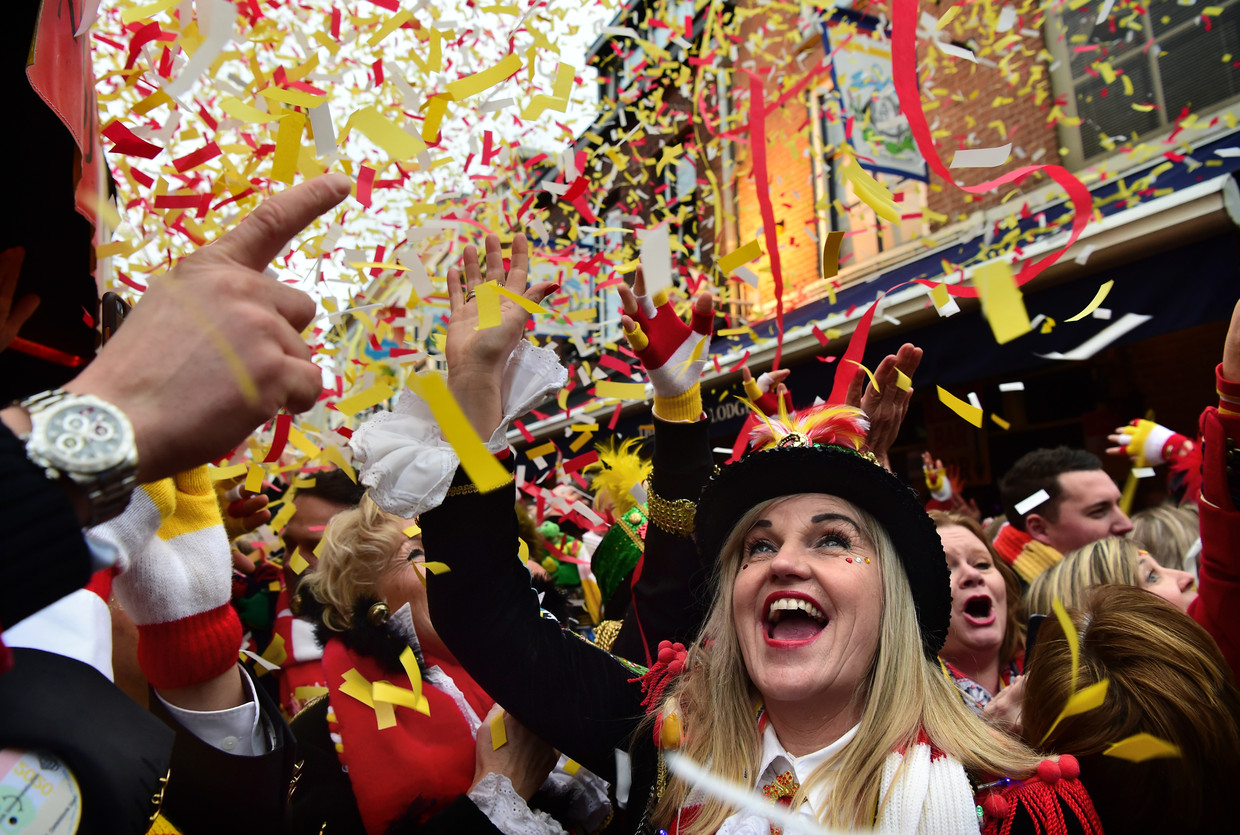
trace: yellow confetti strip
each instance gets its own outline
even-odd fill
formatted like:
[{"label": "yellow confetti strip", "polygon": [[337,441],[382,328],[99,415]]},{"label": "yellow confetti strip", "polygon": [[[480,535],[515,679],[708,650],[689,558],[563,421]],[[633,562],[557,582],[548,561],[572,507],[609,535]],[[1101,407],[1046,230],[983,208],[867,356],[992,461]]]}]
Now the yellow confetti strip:
[{"label": "yellow confetti strip", "polygon": [[284,640],[282,636],[277,633],[273,636],[268,646],[260,656],[265,660],[277,666],[281,666],[288,658]]},{"label": "yellow confetti strip", "polygon": [[488,492],[500,488],[511,481],[511,477],[505,469],[484,446],[482,441],[448,389],[442,377],[432,373],[412,376],[409,381],[410,387],[427,403],[440,426],[446,439],[460,458],[462,466],[479,491]]},{"label": "yellow confetti strip", "polygon": [[405,23],[413,19],[413,14],[408,10],[401,10],[392,16],[379,27],[371,37],[369,41],[369,46],[373,47],[378,46],[381,41],[394,31]]},{"label": "yellow confetti strip", "polygon": [[888,188],[880,183],[853,159],[842,168],[843,175],[853,186],[856,195],[880,217],[898,226],[901,221],[900,213]]},{"label": "yellow confetti strip", "polygon": [[261,467],[251,464],[248,469],[244,485],[244,489],[250,492],[255,493],[261,491],[263,483],[265,479],[265,472]]},{"label": "yellow confetti strip", "polygon": [[636,400],[644,400],[646,396],[646,387],[644,383],[626,383],[604,380],[597,383],[595,389],[597,397]]},{"label": "yellow confetti strip", "polygon": [[530,103],[523,111],[521,115],[522,119],[531,120],[539,118],[546,109],[562,113],[566,111],[576,71],[573,66],[562,63],[558,65],[552,95],[541,94],[534,96]]},{"label": "yellow confetti strip", "polygon": [[425,715],[430,715],[429,705],[426,697],[384,681],[377,681],[372,684],[372,700],[377,703],[386,703],[413,709]]},{"label": "yellow confetti strip", "polygon": [[323,458],[328,461],[334,464],[350,478],[354,483],[358,483],[355,471],[351,464],[344,456],[340,448],[334,445],[328,445],[323,448]]},{"label": "yellow confetti strip", "polygon": [[521,69],[523,65],[521,60],[516,54],[510,53],[493,66],[487,69],[446,84],[446,91],[452,99],[459,102],[493,87],[509,78]]},{"label": "yellow confetti strip", "polygon": [[1178,758],[1182,756],[1181,749],[1172,743],[1147,733],[1138,733],[1113,744],[1103,751],[1103,755],[1120,758],[1137,763],[1152,759],[1165,758]]},{"label": "yellow confetti strip", "polygon": [[876,393],[882,393],[872,372],[864,365],[854,360],[845,360],[860,368],[867,376],[871,385]]},{"label": "yellow confetti strip", "polygon": [[278,87],[269,87],[260,91],[260,95],[273,101],[298,107],[309,109],[316,107],[326,102],[326,97],[298,90]]},{"label": "yellow confetti strip", "polygon": [[502,314],[497,286],[494,282],[486,282],[475,287],[475,299],[477,303],[477,314],[478,320],[474,330],[481,330],[499,326],[502,322]]},{"label": "yellow confetti strip", "polygon": [[447,110],[449,98],[441,95],[432,97],[428,103],[422,133],[423,139],[428,142],[435,142],[440,132],[440,127]]},{"label": "yellow confetti strip", "polygon": [[1079,672],[1079,639],[1077,631],[1061,600],[1057,598],[1052,602],[1052,610],[1064,634],[1069,646],[1071,664],[1070,669],[1070,689],[1075,691]]},{"label": "yellow confetti strip", "polygon": [[936,386],[941,402],[959,416],[980,429],[983,417],[982,410],[963,400],[956,397],[940,386]]},{"label": "yellow confetti strip", "polygon": [[536,458],[555,453],[557,449],[553,441],[548,441],[543,444],[526,450],[527,457],[532,458]]},{"label": "yellow confetti strip", "polygon": [[279,510],[269,523],[270,527],[274,532],[279,533],[286,526],[288,522],[297,511],[296,505],[291,501],[285,501]]},{"label": "yellow confetti strip", "polygon": [[1059,715],[1038,744],[1044,743],[1062,720],[1072,716],[1087,712],[1101,706],[1105,701],[1109,686],[1109,679],[1108,678],[1087,686],[1076,692],[1068,699]]},{"label": "yellow confetti strip", "polygon": [[720,270],[724,275],[728,275],[742,265],[750,262],[762,256],[763,252],[759,241],[755,239],[722,257],[717,262]]},{"label": "yellow confetti strip", "polygon": [[490,727],[492,746],[493,750],[497,750],[507,743],[506,729],[504,721],[505,712],[501,710],[493,716],[490,722]]},{"label": "yellow confetti strip", "polygon": [[227,97],[221,101],[220,106],[229,116],[251,124],[263,124],[281,119],[280,114],[274,114],[266,112],[245,103],[234,97]]},{"label": "yellow confetti strip", "polygon": [[180,0],[157,0],[157,2],[135,7],[127,8],[121,12],[121,21],[126,24],[152,17],[177,5]]},{"label": "yellow confetti strip", "polygon": [[327,695],[330,691],[327,687],[316,685],[305,685],[294,688],[293,692],[294,698],[304,703],[305,702],[323,695]]},{"label": "yellow confetti strip", "polygon": [[912,383],[910,378],[901,370],[897,368],[897,388],[904,391],[912,391]]},{"label": "yellow confetti strip", "polygon": [[1108,280],[1102,284],[1091,302],[1079,313],[1065,320],[1068,322],[1072,322],[1080,320],[1093,313],[1102,303],[1108,295],[1114,284],[1114,280]]},{"label": "yellow confetti strip", "polygon": [[973,282],[979,293],[983,312],[989,323],[997,343],[1002,345],[1032,330],[1022,295],[1010,266],[1006,261],[996,261],[979,267],[974,271]]},{"label": "yellow confetti strip", "polygon": [[496,285],[496,290],[500,297],[506,298],[522,307],[526,310],[533,314],[543,314],[549,311],[529,299],[503,286]]},{"label": "yellow confetti strip", "polygon": [[363,134],[397,161],[405,161],[427,150],[421,138],[407,132],[393,123],[381,114],[373,107],[366,107],[354,113],[350,120]]},{"label": "yellow confetti strip", "polygon": [[829,279],[838,275],[839,267],[839,257],[840,249],[845,233],[837,230],[829,232],[824,240],[821,265],[823,277]]},{"label": "yellow confetti strip", "polygon": [[313,458],[318,455],[320,451],[319,447],[313,443],[294,425],[289,428],[289,442],[299,451],[308,458]]},{"label": "yellow confetti strip", "polygon": [[232,479],[239,477],[247,473],[248,468],[245,463],[222,467],[209,467],[208,471],[212,481],[218,481]]},{"label": "yellow confetti strip", "polygon": [[351,416],[362,410],[376,406],[392,397],[394,393],[393,389],[387,383],[377,382],[368,389],[337,401],[336,406],[338,411],[347,416]]},{"label": "yellow confetti strip", "polygon": [[375,710],[377,726],[380,731],[397,725],[392,703],[382,701],[376,702],[373,697],[373,686],[360,672],[353,668],[343,674],[344,681],[339,688],[341,692],[354,698]]},{"label": "yellow confetti strip", "polygon": [[298,156],[301,146],[300,142],[305,120],[301,114],[295,112],[282,117],[279,122],[275,153],[273,158],[271,176],[272,178],[289,184],[293,183],[296,172]]},{"label": "yellow confetti strip", "polygon": [[295,575],[300,575],[310,566],[299,550],[294,552],[288,560],[288,565]]},{"label": "yellow confetti strip", "polygon": [[992,413],[990,415],[991,420],[1005,431],[1010,429],[1011,423]]}]

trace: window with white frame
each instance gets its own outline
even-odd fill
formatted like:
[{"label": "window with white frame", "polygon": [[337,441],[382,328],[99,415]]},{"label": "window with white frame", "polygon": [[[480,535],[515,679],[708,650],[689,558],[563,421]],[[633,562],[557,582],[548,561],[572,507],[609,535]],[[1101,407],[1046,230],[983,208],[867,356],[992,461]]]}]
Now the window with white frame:
[{"label": "window with white frame", "polygon": [[[1048,20],[1047,40],[1055,60],[1051,69],[1059,92],[1070,92],[1068,113],[1080,119],[1079,127],[1061,129],[1070,164],[1077,168],[1113,150],[1119,143],[1144,140],[1172,128],[1185,109],[1200,115],[1240,97],[1240,0],[1201,0],[1185,5],[1182,0],[1149,0],[1140,6],[1096,0],[1076,9],[1066,6]],[[1108,15],[1099,21],[1099,12],[1109,7]]]},{"label": "window with white frame", "polygon": [[828,85],[818,89],[811,98],[813,132],[814,196],[820,239],[829,231],[842,231],[846,233],[840,248],[840,271],[868,261],[926,234],[930,228],[923,215],[927,202],[926,184],[918,179],[872,170],[871,175],[893,193],[903,219],[900,224],[893,224],[881,218],[855,194],[852,186],[841,173],[842,159],[838,152],[845,142],[843,121],[839,116],[832,88]]}]

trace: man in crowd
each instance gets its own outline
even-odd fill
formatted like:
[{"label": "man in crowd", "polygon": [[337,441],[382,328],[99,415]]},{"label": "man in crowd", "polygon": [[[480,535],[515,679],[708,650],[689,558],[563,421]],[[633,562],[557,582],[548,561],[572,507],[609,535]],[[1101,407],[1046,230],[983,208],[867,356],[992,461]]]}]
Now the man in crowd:
[{"label": "man in crowd", "polygon": [[1051,449],[1037,449],[1021,457],[1010,469],[1000,482],[1000,494],[1008,520],[993,544],[1026,583],[1060,560],[1064,554],[1109,536],[1123,536],[1133,529],[1132,522],[1119,506],[1121,492],[1104,470],[1098,457],[1083,450],[1062,446]]}]

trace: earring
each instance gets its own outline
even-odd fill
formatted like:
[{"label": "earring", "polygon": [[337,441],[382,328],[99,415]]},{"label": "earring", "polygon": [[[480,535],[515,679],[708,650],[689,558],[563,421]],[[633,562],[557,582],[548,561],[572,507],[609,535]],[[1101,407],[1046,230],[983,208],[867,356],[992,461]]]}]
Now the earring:
[{"label": "earring", "polygon": [[370,623],[375,626],[381,626],[386,623],[390,615],[390,610],[386,603],[381,602],[377,602],[369,607],[367,614],[367,618]]}]

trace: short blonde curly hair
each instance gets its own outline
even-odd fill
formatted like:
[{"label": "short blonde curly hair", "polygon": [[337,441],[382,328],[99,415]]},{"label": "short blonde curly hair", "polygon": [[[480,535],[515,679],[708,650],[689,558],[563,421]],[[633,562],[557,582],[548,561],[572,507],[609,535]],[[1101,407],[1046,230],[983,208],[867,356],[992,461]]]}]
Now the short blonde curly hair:
[{"label": "short blonde curly hair", "polygon": [[379,585],[384,576],[401,565],[394,557],[408,538],[403,531],[404,520],[383,511],[366,495],[358,506],[340,513],[330,519],[323,536],[317,566],[303,577],[299,589],[301,594],[310,594],[322,605],[321,620],[330,629],[337,632],[347,631],[350,627],[357,602],[364,595],[377,597]]}]

